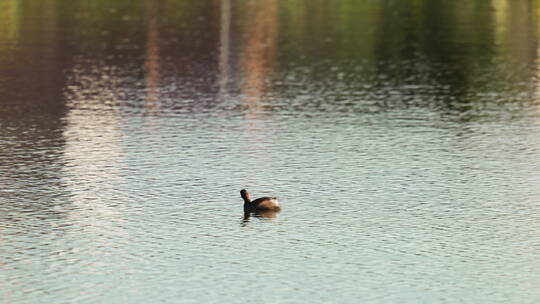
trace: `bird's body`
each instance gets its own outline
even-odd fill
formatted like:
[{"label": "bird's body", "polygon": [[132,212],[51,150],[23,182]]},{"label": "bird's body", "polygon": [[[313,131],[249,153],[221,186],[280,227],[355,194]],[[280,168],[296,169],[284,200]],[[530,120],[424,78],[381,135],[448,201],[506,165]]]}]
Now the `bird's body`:
[{"label": "bird's body", "polygon": [[271,211],[279,211],[281,208],[279,203],[276,197],[264,197],[258,198],[252,201],[250,200],[250,196],[248,192],[244,189],[239,192],[244,201],[244,212]]}]

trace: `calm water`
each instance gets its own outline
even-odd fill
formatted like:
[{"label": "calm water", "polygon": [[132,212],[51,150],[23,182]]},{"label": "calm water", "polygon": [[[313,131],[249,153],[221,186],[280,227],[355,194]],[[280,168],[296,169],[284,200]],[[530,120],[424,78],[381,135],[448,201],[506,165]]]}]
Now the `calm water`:
[{"label": "calm water", "polygon": [[[223,1],[32,1],[0,0],[0,303],[540,303],[540,281],[540,2],[523,0],[459,1],[281,1],[275,0]],[[284,206],[281,213],[243,218],[239,189],[248,188],[253,196],[276,195]]]}]

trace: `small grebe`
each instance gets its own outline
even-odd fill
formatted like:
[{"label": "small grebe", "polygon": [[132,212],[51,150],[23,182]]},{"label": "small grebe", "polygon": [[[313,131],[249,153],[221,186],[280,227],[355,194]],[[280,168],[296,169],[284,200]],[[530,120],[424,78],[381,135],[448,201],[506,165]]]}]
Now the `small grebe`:
[{"label": "small grebe", "polygon": [[278,201],[276,197],[262,197],[252,201],[250,199],[250,194],[244,189],[239,192],[244,201],[244,212],[268,211],[278,211],[281,209]]}]

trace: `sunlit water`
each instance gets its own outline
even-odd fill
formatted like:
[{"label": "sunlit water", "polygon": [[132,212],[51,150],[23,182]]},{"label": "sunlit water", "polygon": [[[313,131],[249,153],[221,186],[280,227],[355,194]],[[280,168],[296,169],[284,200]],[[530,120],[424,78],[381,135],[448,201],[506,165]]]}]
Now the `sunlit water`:
[{"label": "sunlit water", "polygon": [[[466,17],[449,28],[415,24],[412,12],[428,19],[451,9],[443,5],[429,8],[424,16],[420,7],[401,6],[389,1],[357,5],[352,1],[339,1],[339,9],[330,9],[322,2],[295,1],[288,5],[273,0],[239,2],[223,0],[187,5],[149,1],[135,7],[120,1],[118,6],[71,4],[60,1],[37,1],[32,5],[16,1],[0,2],[6,27],[0,27],[0,261],[0,303],[540,303],[540,111],[537,88],[537,36],[535,19],[522,21],[523,12],[539,12],[537,7],[520,0],[513,11],[497,0]],[[277,196],[283,207],[282,213],[244,218],[239,189],[248,188],[254,197]],[[466,1],[457,1],[456,13],[469,8]],[[418,27],[421,31],[403,29],[403,24]],[[514,26],[515,39],[505,41]],[[364,26],[371,31],[360,31],[354,26]],[[400,38],[405,32],[415,37]]]}]

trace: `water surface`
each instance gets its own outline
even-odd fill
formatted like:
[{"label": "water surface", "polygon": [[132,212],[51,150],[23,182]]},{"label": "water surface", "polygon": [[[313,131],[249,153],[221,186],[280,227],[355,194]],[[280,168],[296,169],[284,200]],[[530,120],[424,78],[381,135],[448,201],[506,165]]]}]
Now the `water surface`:
[{"label": "water surface", "polygon": [[[277,1],[114,1],[6,1],[0,3],[0,302],[7,303],[257,303],[534,303],[540,302],[540,164],[540,112],[538,84],[540,2],[534,1]],[[283,206],[282,213],[244,218],[239,189],[248,188],[254,196],[278,196]]]}]

